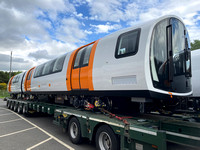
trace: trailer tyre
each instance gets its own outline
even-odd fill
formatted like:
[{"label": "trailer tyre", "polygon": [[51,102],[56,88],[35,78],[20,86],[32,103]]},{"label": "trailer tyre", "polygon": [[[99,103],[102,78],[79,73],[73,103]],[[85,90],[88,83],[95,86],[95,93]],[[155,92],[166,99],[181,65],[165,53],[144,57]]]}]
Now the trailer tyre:
[{"label": "trailer tyre", "polygon": [[8,106],[9,109],[11,109],[11,101],[9,101]]},{"label": "trailer tyre", "polygon": [[10,105],[10,101],[8,100],[7,100],[7,107],[8,109]]},{"label": "trailer tyre", "polygon": [[117,136],[113,131],[108,125],[104,125],[102,126],[99,128],[98,128],[95,139],[96,147],[99,150],[119,150],[119,140]]},{"label": "trailer tyre", "polygon": [[22,113],[21,104],[19,104],[17,109],[17,113],[20,114]]},{"label": "trailer tyre", "polygon": [[18,103],[15,103],[14,107],[14,111],[17,112],[18,107]]},{"label": "trailer tyre", "polygon": [[10,109],[13,110],[14,110],[14,108],[15,102],[13,101],[12,100]]},{"label": "trailer tyre", "polygon": [[82,140],[81,131],[81,127],[79,122],[77,118],[73,117],[70,121],[69,124],[68,131],[71,142],[75,144],[80,144]]},{"label": "trailer tyre", "polygon": [[24,115],[27,115],[28,113],[28,109],[27,105],[23,105],[23,110],[22,111]]}]

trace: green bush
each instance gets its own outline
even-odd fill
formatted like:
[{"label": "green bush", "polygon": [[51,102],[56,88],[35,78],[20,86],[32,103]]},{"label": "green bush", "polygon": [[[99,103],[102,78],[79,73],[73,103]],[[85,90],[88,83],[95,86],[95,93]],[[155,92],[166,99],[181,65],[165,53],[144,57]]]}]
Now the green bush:
[{"label": "green bush", "polygon": [[0,98],[2,98],[9,97],[9,93],[5,90],[0,90]]},{"label": "green bush", "polygon": [[7,90],[7,84],[5,83],[0,83],[0,90]]}]

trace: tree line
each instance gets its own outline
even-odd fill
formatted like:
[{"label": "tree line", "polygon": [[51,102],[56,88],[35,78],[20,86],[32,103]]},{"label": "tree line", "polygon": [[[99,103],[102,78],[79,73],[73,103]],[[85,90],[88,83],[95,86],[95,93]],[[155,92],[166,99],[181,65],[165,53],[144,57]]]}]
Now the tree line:
[{"label": "tree line", "polygon": [[[0,90],[6,90],[8,81],[9,81],[9,72],[0,71]],[[22,72],[20,71],[16,71],[18,72],[11,72],[11,77],[20,73]]]},{"label": "tree line", "polygon": [[200,40],[194,40],[194,42],[191,42],[191,50],[193,50],[200,49]]}]

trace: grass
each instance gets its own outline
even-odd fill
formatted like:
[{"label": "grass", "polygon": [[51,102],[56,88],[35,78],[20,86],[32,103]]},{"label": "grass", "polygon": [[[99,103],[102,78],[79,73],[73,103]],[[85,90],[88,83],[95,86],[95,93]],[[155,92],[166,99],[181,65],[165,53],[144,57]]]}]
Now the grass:
[{"label": "grass", "polygon": [[5,90],[0,90],[0,98],[10,97],[9,96],[9,95],[7,91]]}]

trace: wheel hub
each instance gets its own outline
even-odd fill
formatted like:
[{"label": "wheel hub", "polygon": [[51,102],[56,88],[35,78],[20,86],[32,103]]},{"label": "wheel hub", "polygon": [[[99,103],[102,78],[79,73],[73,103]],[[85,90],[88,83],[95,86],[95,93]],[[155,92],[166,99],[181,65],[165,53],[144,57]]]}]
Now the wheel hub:
[{"label": "wheel hub", "polygon": [[70,129],[70,133],[72,137],[72,138],[76,138],[78,134],[78,129],[77,124],[73,122],[71,125]]},{"label": "wheel hub", "polygon": [[99,137],[99,143],[100,149],[105,150],[110,150],[112,146],[111,138],[110,137],[106,132],[102,132]]}]

